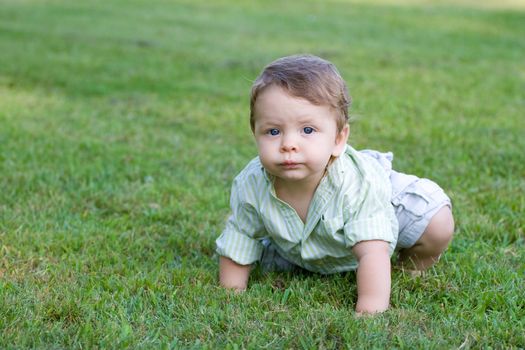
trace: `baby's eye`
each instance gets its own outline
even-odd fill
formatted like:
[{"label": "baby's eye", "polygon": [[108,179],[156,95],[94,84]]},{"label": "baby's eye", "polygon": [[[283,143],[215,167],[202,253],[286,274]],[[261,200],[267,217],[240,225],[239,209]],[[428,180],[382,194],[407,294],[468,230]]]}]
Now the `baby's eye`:
[{"label": "baby's eye", "polygon": [[314,132],[314,129],[311,127],[304,127],[303,130],[305,134],[310,134]]},{"label": "baby's eye", "polygon": [[278,129],[272,128],[273,129],[269,129],[267,133],[273,136],[279,135],[280,131]]}]

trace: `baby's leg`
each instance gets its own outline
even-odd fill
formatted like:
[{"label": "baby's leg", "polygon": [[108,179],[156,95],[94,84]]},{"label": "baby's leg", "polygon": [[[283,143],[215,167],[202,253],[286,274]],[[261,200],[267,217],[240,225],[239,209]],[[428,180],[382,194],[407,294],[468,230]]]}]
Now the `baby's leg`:
[{"label": "baby's leg", "polygon": [[443,206],[432,218],[419,240],[410,248],[401,249],[399,253],[399,263],[404,267],[411,269],[424,270],[430,267],[439,260],[440,256],[447,248],[452,238],[454,230],[454,221],[452,212],[449,206]]},{"label": "baby's leg", "polygon": [[262,256],[260,262],[261,268],[263,272],[297,272],[303,269],[282,257],[278,252],[275,247],[268,238],[262,240],[264,247]]},{"label": "baby's leg", "polygon": [[454,221],[451,209],[451,203],[449,198],[437,184],[430,180],[392,171],[390,178],[392,183],[393,191],[392,203],[394,207],[399,224],[399,235],[397,247],[399,254],[399,264],[405,269],[425,270],[438,261],[440,256],[447,248],[452,238],[454,229]]}]

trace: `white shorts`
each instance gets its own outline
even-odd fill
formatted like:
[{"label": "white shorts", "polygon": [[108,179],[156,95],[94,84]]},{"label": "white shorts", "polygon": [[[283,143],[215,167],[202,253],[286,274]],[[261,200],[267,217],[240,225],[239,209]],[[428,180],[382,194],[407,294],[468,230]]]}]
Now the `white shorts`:
[{"label": "white shorts", "polygon": [[360,152],[366,154],[377,160],[389,174],[392,187],[392,197],[391,202],[394,208],[399,224],[399,234],[396,249],[400,249],[412,247],[419,239],[425,230],[433,216],[444,206],[452,207],[450,199],[439,185],[428,179],[402,173],[392,170],[392,164],[393,156],[391,152],[383,153],[371,150],[364,150]]}]

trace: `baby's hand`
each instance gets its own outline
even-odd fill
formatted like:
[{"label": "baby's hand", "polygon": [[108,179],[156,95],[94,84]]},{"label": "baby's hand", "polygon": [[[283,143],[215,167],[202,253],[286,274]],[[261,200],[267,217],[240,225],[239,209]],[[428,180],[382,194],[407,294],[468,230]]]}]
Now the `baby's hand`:
[{"label": "baby's hand", "polygon": [[355,245],[352,249],[358,260],[359,264],[357,272],[357,280],[358,298],[356,308],[357,316],[374,314],[382,312],[388,309],[389,305],[391,283],[390,270],[389,244],[385,241],[373,240],[371,241],[362,241]]},{"label": "baby's hand", "polygon": [[242,292],[246,290],[249,276],[251,268],[251,265],[242,265],[238,264],[229,258],[221,256],[219,263],[219,278],[221,286],[228,288],[234,289],[238,293]]}]

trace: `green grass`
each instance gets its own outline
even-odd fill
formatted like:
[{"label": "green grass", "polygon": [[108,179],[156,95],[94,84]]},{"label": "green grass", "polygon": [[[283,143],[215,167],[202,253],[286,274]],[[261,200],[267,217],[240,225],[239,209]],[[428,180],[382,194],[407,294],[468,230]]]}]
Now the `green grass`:
[{"label": "green grass", "polygon": [[[130,1],[0,0],[0,348],[373,348],[525,348],[525,218],[525,25],[525,8],[490,3],[429,1],[398,4],[385,1],[266,1],[244,3],[233,1]],[[247,292],[238,296],[217,287],[217,261],[213,246],[228,214],[229,187],[234,176],[256,153],[248,125],[248,95],[251,82],[264,65],[277,57],[299,52],[318,54],[336,63],[347,81],[354,99],[351,143],[356,147],[394,151],[396,169],[436,179],[453,198],[458,234],[441,262],[426,277],[413,279],[394,271],[391,311],[373,318],[354,318],[355,280],[353,273],[331,276],[262,274],[256,269]]]}]

